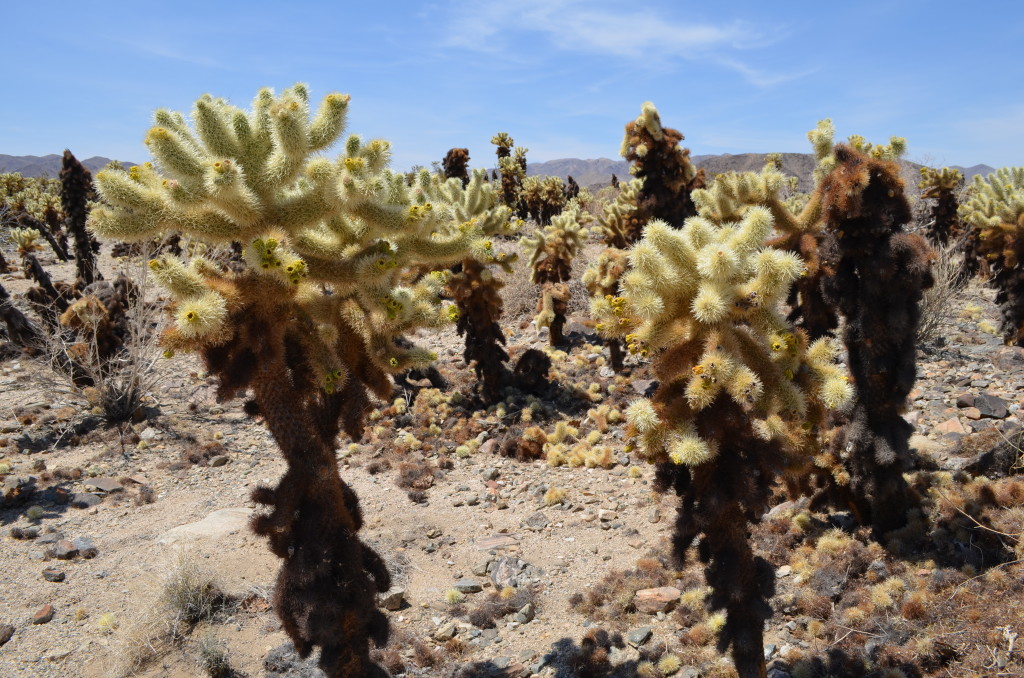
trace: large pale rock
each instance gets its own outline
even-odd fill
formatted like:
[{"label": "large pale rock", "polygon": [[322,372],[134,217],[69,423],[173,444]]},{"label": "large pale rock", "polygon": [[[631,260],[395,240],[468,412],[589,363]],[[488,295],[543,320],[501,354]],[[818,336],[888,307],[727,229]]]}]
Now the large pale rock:
[{"label": "large pale rock", "polygon": [[158,543],[165,544],[173,544],[183,541],[199,539],[215,539],[225,537],[243,530],[247,527],[252,513],[251,509],[239,507],[217,510],[199,521],[175,527],[162,534],[158,539]]},{"label": "large pale rock", "polygon": [[653,614],[670,611],[679,601],[681,591],[675,587],[667,586],[640,590],[635,594],[634,605],[638,612]]}]

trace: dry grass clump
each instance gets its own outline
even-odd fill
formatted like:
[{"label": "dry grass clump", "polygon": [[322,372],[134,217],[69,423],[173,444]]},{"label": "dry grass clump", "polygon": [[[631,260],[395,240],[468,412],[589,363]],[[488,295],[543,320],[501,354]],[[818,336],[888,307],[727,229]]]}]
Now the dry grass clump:
[{"label": "dry grass clump", "polygon": [[586,593],[574,593],[569,599],[570,608],[596,621],[611,621],[618,626],[627,624],[626,616],[636,612],[634,601],[636,592],[643,589],[674,585],[681,590],[695,586],[700,579],[694,575],[680,579],[682,573],[676,572],[669,564],[665,556],[652,554],[638,560],[634,568],[626,570],[612,570],[599,582],[587,589]]},{"label": "dry grass clump", "polygon": [[952,244],[946,247],[935,248],[935,259],[932,264],[932,274],[935,282],[931,288],[924,290],[919,306],[921,315],[916,334],[916,341],[919,346],[935,342],[956,319],[958,304],[955,303],[958,293],[966,283],[967,273],[963,266],[962,255],[959,244]]},{"label": "dry grass clump", "polygon": [[213,575],[187,554],[182,553],[166,576],[152,605],[140,606],[140,616],[128,623],[119,638],[111,663],[111,676],[132,675],[158,656],[169,651],[184,640],[197,624],[215,619],[232,601],[220,588]]},{"label": "dry grass clump", "polygon": [[482,629],[496,628],[498,620],[510,614],[517,612],[525,606],[535,601],[537,592],[529,587],[514,588],[509,586],[497,591],[492,591],[475,607],[468,612],[467,620],[476,627]]}]

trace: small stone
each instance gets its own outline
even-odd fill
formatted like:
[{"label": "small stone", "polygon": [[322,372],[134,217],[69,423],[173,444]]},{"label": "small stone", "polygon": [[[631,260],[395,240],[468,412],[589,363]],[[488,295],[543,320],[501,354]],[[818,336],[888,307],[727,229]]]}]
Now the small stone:
[{"label": "small stone", "polygon": [[1004,419],[1008,416],[1008,412],[1006,404],[1001,398],[988,393],[983,393],[975,399],[974,405],[979,411],[982,418]]},{"label": "small stone", "polygon": [[64,571],[49,567],[42,570],[42,575],[45,580],[49,582],[59,583],[64,581],[66,577],[66,573]]},{"label": "small stone", "polygon": [[651,396],[658,386],[658,382],[654,380],[644,379],[631,379],[630,384],[631,388],[639,395],[646,397]]},{"label": "small stone", "polygon": [[71,500],[71,505],[76,508],[83,509],[94,507],[101,503],[102,499],[99,495],[91,493],[75,493]]},{"label": "small stone", "polygon": [[534,531],[539,531],[547,527],[550,523],[549,519],[541,512],[536,512],[525,519],[524,524],[526,527]]},{"label": "small stone", "polygon": [[161,437],[161,433],[159,430],[152,427],[147,427],[139,434],[139,438],[148,442],[155,440]]},{"label": "small stone", "polygon": [[632,630],[628,632],[626,639],[629,644],[634,647],[639,647],[647,642],[651,638],[653,631],[652,627],[648,626],[644,626]]},{"label": "small stone", "polygon": [[775,653],[777,648],[776,644],[766,644],[764,647],[764,658],[766,661],[770,660]]},{"label": "small stone", "polygon": [[480,446],[479,451],[481,454],[488,455],[495,453],[498,445],[499,444],[497,439],[490,439],[485,442]]},{"label": "small stone", "polygon": [[64,534],[60,532],[51,532],[43,534],[39,537],[36,543],[39,544],[55,544],[64,538]]},{"label": "small stone", "polygon": [[98,550],[89,537],[79,537],[74,539],[72,543],[82,557],[88,559],[94,558],[98,554]]},{"label": "small stone", "polygon": [[488,537],[483,537],[475,540],[474,543],[475,548],[482,551],[486,551],[519,545],[519,539],[512,535],[508,534],[498,534]]},{"label": "small stone", "polygon": [[0,624],[0,646],[2,646],[8,642],[13,635],[15,630],[15,626],[8,624]]},{"label": "small stone", "polygon": [[970,393],[966,393],[957,396],[955,403],[958,408],[969,408],[975,406],[975,395]]},{"label": "small stone", "polygon": [[62,560],[71,560],[80,553],[72,542],[67,540],[61,540],[47,549],[46,553],[50,557]]},{"label": "small stone", "polygon": [[454,621],[450,621],[440,626],[434,633],[433,636],[434,640],[445,641],[450,640],[456,635],[458,628]]},{"label": "small stone", "polygon": [[490,575],[490,579],[497,589],[502,589],[508,587],[518,587],[520,583],[519,580],[519,573],[525,568],[520,566],[521,561],[513,556],[501,558],[495,562],[491,568]]},{"label": "small stone", "polygon": [[791,565],[783,565],[778,569],[777,574],[780,577],[785,577],[790,575],[792,571]]},{"label": "small stone", "polygon": [[400,610],[405,602],[405,597],[406,593],[405,589],[398,587],[393,587],[384,593],[378,595],[378,604],[386,609],[390,611],[395,611]]},{"label": "small stone", "polygon": [[490,559],[482,561],[473,567],[471,571],[474,575],[482,577],[487,575],[494,560]]},{"label": "small stone", "polygon": [[83,482],[85,489],[90,492],[99,492],[108,493],[122,491],[123,487],[119,481],[113,478],[93,478]]},{"label": "small stone", "polygon": [[975,407],[968,407],[962,409],[961,414],[967,418],[971,420],[979,420],[981,417],[981,413],[979,409]]},{"label": "small stone", "polygon": [[515,614],[515,620],[522,624],[528,623],[534,619],[535,615],[535,608],[533,603],[527,603]]},{"label": "small stone", "polygon": [[209,460],[209,466],[214,468],[218,467],[222,467],[228,463],[229,459],[226,455],[216,455]]},{"label": "small stone", "polygon": [[609,522],[615,520],[617,517],[617,513],[614,511],[603,509],[598,510],[598,517],[599,521],[604,522]]},{"label": "small stone", "polygon": [[967,433],[967,431],[960,422],[958,418],[955,417],[936,425],[935,430],[942,434],[958,434],[962,435]]},{"label": "small stone", "polygon": [[482,585],[476,580],[467,578],[455,582],[454,587],[457,590],[462,593],[476,593],[482,591]]},{"label": "small stone", "polygon": [[53,618],[55,611],[52,605],[46,604],[32,616],[32,624],[44,624],[50,622]]},{"label": "small stone", "polygon": [[678,603],[681,593],[679,589],[670,586],[644,589],[636,592],[633,603],[638,612],[653,614],[671,611]]},{"label": "small stone", "polygon": [[482,476],[485,481],[490,480],[494,480],[498,478],[500,474],[499,469],[491,467],[483,470]]}]

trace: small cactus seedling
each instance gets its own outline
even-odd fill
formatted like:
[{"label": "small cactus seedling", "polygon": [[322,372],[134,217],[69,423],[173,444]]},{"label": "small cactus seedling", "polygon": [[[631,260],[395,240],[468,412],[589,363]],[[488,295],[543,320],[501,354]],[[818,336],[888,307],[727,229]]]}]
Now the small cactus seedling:
[{"label": "small cactus seedling", "polygon": [[627,410],[628,431],[640,456],[656,464],[660,489],[672,488],[680,497],[673,542],[674,556],[682,562],[689,547],[700,537],[699,553],[712,594],[708,600],[712,609],[726,613],[718,644],[722,651],[731,645],[735,667],[742,678],[765,677],[762,628],[769,615],[774,576],[768,563],[755,557],[748,540],[749,523],[758,520],[768,505],[775,479],[788,466],[798,466],[817,453],[827,410],[842,405],[853,393],[845,376],[834,362],[838,349],[833,340],[823,338],[809,345],[805,334],[788,323],[778,310],[792,283],[804,268],[797,255],[765,246],[775,224],[769,209],[751,206],[740,220],[717,224],[702,216],[688,219],[680,231],[657,219],[646,226],[645,237],[629,251],[630,269],[622,279],[622,297],[608,302],[599,321],[633,327],[627,338],[632,351],[657,351],[654,367],[660,384],[652,399],[637,399]]},{"label": "small cactus seedling", "polygon": [[657,110],[651,102],[644,102],[640,116],[627,124],[620,154],[633,164],[629,171],[636,177],[644,180],[637,202],[638,217],[643,224],[653,219],[661,219],[675,227],[681,227],[686,218],[696,215],[697,210],[690,196],[691,191],[705,186],[704,171],[696,168],[689,159],[689,150],[678,146],[684,137],[678,130],[663,127]]},{"label": "small cactus seedling", "polygon": [[932,285],[931,264],[933,254],[923,237],[902,230],[911,217],[896,159],[906,142],[896,137],[889,146],[860,145],[868,154],[850,145],[837,145],[834,152],[835,168],[820,182],[819,189],[828,233],[821,247],[824,295],[846,319],[844,337],[857,395],[849,420],[835,441],[836,456],[846,461],[851,479],[848,486],[837,488],[855,506],[863,523],[872,525],[877,537],[903,526],[914,500],[903,474],[909,463],[908,441],[914,428],[901,417],[915,380],[916,330],[920,315],[918,305],[924,289]]},{"label": "small cactus seedling", "polygon": [[442,161],[443,174],[445,178],[453,178],[461,180],[464,187],[468,185],[469,181],[468,164],[470,158],[468,149],[464,148],[451,148]]},{"label": "small cactus seedling", "polygon": [[162,337],[166,349],[198,351],[219,381],[220,397],[233,397],[241,389],[252,390],[247,412],[262,415],[289,467],[277,487],[257,487],[252,498],[271,509],[253,520],[254,531],[269,538],[271,550],[284,561],[275,589],[275,608],[289,636],[302,657],[320,647],[320,666],[330,678],[378,676],[381,670],[369,658],[369,641],[382,644],[388,636],[387,620],[376,608],[374,592],[388,588],[391,580],[383,560],[356,535],[363,522],[355,493],[339,476],[336,451],[341,428],[358,440],[371,393],[383,398],[391,393],[390,375],[431,361],[433,354],[397,340],[415,329],[449,323],[449,312],[439,304],[442,274],[411,276],[411,271],[449,266],[473,252],[487,250],[481,224],[491,222],[483,202],[457,180],[436,181],[424,170],[410,188],[402,175],[387,171],[390,144],[349,135],[337,160],[320,156],[342,135],[350,97],[330,93],[311,116],[308,88],[300,83],[277,96],[269,89],[260,90],[250,112],[205,94],[196,102],[190,126],[182,114],[161,109],[145,140],[157,164],[99,172],[96,180],[107,205],[92,210],[92,227],[102,235],[136,242],[175,232],[210,245],[241,243],[243,256],[236,272],[196,254],[188,263],[164,255],[150,266],[174,299],[174,325]]},{"label": "small cactus seedling", "polygon": [[541,285],[542,291],[534,323],[538,330],[542,327],[550,327],[550,345],[555,346],[563,342],[562,329],[565,322],[569,299],[569,288],[567,284],[570,278],[572,262],[588,232],[579,222],[585,219],[577,202],[572,202],[562,213],[552,219],[552,223],[521,241],[522,245],[532,250],[530,262],[533,282]]},{"label": "small cactus seedling", "polygon": [[1024,346],[1024,167],[1000,168],[988,177],[975,176],[967,199],[960,209],[960,216],[972,227],[975,234],[979,253],[988,263],[992,272],[990,284],[997,289],[996,300],[1002,315],[1001,328],[1006,345]]}]

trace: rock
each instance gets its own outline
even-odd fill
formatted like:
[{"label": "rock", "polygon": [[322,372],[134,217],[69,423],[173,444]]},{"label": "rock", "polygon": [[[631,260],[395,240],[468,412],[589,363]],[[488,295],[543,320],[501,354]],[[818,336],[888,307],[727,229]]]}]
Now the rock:
[{"label": "rock", "polygon": [[515,546],[519,544],[519,539],[513,535],[507,534],[499,534],[488,537],[484,537],[474,540],[474,545],[478,550],[487,551],[494,549],[499,549],[511,546]]},{"label": "rock", "polygon": [[489,467],[483,471],[481,475],[485,481],[498,479],[500,473],[498,469],[493,467]]},{"label": "rock", "polygon": [[158,537],[158,543],[165,544],[173,544],[183,540],[196,539],[219,539],[238,532],[246,528],[253,511],[247,508],[229,508],[215,511],[199,521],[172,528]]},{"label": "rock", "polygon": [[454,587],[456,590],[462,593],[476,593],[482,591],[482,585],[476,580],[467,578],[455,582]]},{"label": "rock", "polygon": [[954,417],[935,426],[935,430],[939,433],[944,434],[965,434],[968,432],[960,422],[958,418]]},{"label": "rock", "polygon": [[295,650],[291,642],[286,642],[271,650],[264,659],[265,678],[324,678],[324,673],[317,667],[317,656],[313,656],[303,660]]},{"label": "rock", "polygon": [[228,463],[229,459],[226,455],[216,455],[209,460],[208,465],[215,468],[224,466]]},{"label": "rock", "polygon": [[[481,454],[485,454],[489,455],[495,453],[499,443],[497,439],[490,439],[485,442],[480,446],[479,451]],[[489,477],[484,479],[490,479]]]},{"label": "rock", "polygon": [[446,641],[451,639],[456,635],[458,628],[455,621],[450,621],[440,626],[434,633],[432,637],[436,640],[441,641]]},{"label": "rock", "polygon": [[42,572],[43,579],[49,582],[59,583],[64,581],[66,577],[66,573],[64,571],[47,567]]},{"label": "rock", "polygon": [[147,427],[139,434],[139,438],[148,442],[156,440],[160,438],[162,434],[158,429],[151,427]]},{"label": "rock", "polygon": [[15,628],[13,625],[7,624],[0,624],[0,646],[2,646],[8,642],[14,634]]},{"label": "rock", "polygon": [[528,623],[534,619],[535,615],[535,608],[533,603],[527,603],[515,614],[514,620],[522,624]]},{"label": "rock", "polygon": [[60,540],[46,550],[47,556],[62,560],[71,560],[80,553],[72,542],[67,540]]},{"label": "rock", "polygon": [[119,481],[113,478],[93,478],[83,482],[85,489],[90,492],[98,492],[109,493],[122,491],[123,487]]},{"label": "rock", "polygon": [[982,415],[980,410],[976,407],[967,407],[962,410],[961,414],[968,419],[973,420],[977,420],[981,419]]},{"label": "rock", "polygon": [[0,508],[9,508],[23,505],[28,502],[35,490],[35,478],[29,476],[25,477],[21,476],[12,476],[8,475],[3,482],[3,489],[2,502],[0,502]]},{"label": "rock", "polygon": [[658,523],[661,519],[661,512],[659,508],[655,508],[651,510],[648,519],[649,523]]},{"label": "rock", "polygon": [[75,493],[70,502],[73,507],[81,509],[85,509],[97,506],[102,502],[102,497],[93,493]]},{"label": "rock", "polygon": [[524,520],[524,525],[528,528],[534,531],[539,531],[547,527],[550,523],[549,519],[541,512],[535,512]]},{"label": "rock", "polygon": [[647,642],[651,638],[653,631],[652,627],[648,626],[644,626],[632,630],[627,633],[626,639],[629,644],[634,647],[639,647]]},{"label": "rock", "polygon": [[955,403],[957,407],[962,409],[976,406],[975,405],[975,395],[970,393],[965,393],[957,396]]},{"label": "rock", "polygon": [[669,586],[638,590],[633,601],[638,612],[653,614],[670,611],[678,604],[681,593],[679,589]]},{"label": "rock", "polygon": [[55,611],[52,605],[46,604],[35,613],[32,617],[32,624],[45,624],[51,621],[53,618]]},{"label": "rock", "polygon": [[493,559],[487,559],[482,561],[472,568],[471,572],[475,575],[482,577],[487,575],[490,570],[493,563]]},{"label": "rock", "polygon": [[974,407],[979,410],[981,417],[997,419],[1003,419],[1008,416],[1008,412],[1006,404],[1001,398],[988,393],[983,393],[975,398]]},{"label": "rock", "polygon": [[405,602],[405,597],[406,593],[405,589],[398,587],[393,587],[384,593],[378,595],[378,605],[390,611],[395,611],[400,610]]},{"label": "rock", "polygon": [[86,537],[79,537],[74,539],[72,543],[82,557],[86,559],[94,558],[98,554],[98,550],[95,546],[90,538]]},{"label": "rock", "polygon": [[631,379],[630,384],[631,388],[639,395],[646,397],[651,397],[659,385],[656,380],[642,379]]},{"label": "rock", "polygon": [[526,563],[513,556],[510,557],[504,557],[495,562],[491,568],[490,575],[490,579],[497,589],[509,587],[516,587],[520,586],[519,575],[527,567]]},{"label": "rock", "polygon": [[598,517],[599,521],[604,522],[609,522],[614,520],[618,517],[616,512],[611,510],[601,509],[598,512]]},{"label": "rock", "polygon": [[55,544],[64,538],[64,534],[60,532],[51,532],[43,534],[39,537],[36,543],[39,544]]},{"label": "rock", "polygon": [[1024,348],[1015,346],[1000,346],[993,351],[990,355],[990,359],[994,367],[1002,371],[1018,371],[1024,368]]}]

